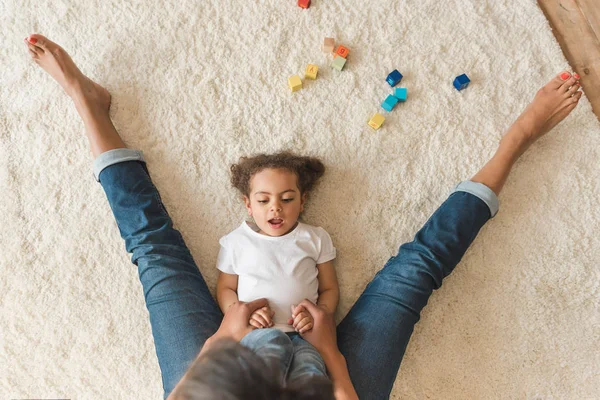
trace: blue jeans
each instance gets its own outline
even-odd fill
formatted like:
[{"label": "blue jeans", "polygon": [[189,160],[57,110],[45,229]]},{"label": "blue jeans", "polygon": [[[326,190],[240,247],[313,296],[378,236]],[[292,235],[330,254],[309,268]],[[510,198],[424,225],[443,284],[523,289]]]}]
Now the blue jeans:
[{"label": "blue jeans", "polygon": [[[345,357],[352,382],[360,399],[383,399],[389,397],[412,332],[431,294],[454,269],[481,228],[498,210],[498,200],[494,193],[484,185],[467,181],[458,184],[448,198],[417,233],[413,241],[401,245],[397,254],[391,257],[377,273],[337,328],[338,347]],[[94,177],[103,187],[128,253],[132,253],[132,263],[137,266],[151,325],[166,398],[198,354],[207,338],[217,332],[223,317],[179,231],[173,228],[173,224],[149,175],[142,152],[130,149],[115,149],[99,155],[94,162]],[[254,330],[239,343],[251,346],[268,336],[271,350],[286,349],[287,358],[282,360],[282,368],[302,374],[320,374],[324,368],[308,343],[299,337],[268,330]],[[290,353],[300,354],[295,366]]]},{"label": "blue jeans", "polygon": [[279,363],[280,377],[280,383],[291,382],[304,377],[317,375],[327,377],[327,370],[324,361],[317,350],[308,342],[295,332],[283,332],[275,328],[255,329],[245,336],[239,343],[251,349],[265,359],[277,359]]}]

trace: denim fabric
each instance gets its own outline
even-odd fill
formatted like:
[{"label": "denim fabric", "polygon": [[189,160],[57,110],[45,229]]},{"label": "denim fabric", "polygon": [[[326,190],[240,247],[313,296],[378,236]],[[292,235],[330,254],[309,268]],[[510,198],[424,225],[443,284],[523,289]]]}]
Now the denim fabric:
[{"label": "denim fabric", "polygon": [[126,160],[142,155],[130,149],[116,149],[99,155],[94,162],[94,170],[98,172],[99,180],[106,194],[127,252],[132,254],[131,262],[137,266],[148,312],[158,360],[161,371],[165,399],[196,357],[207,339],[215,333],[220,325],[223,315],[211,294],[201,274],[179,231],[173,228],[172,221],[163,204],[158,191],[151,180],[144,161],[122,161],[106,153],[119,154]]},{"label": "denim fabric", "polygon": [[453,193],[459,191],[470,193],[476,196],[485,202],[489,209],[492,218],[496,215],[499,209],[499,202],[497,197],[493,191],[489,188],[483,184],[470,181],[465,181],[456,185],[452,192]]},{"label": "denim fabric", "polygon": [[278,329],[272,328],[265,329],[256,329],[245,336],[239,343],[251,349],[260,356],[266,359],[278,359],[281,373],[281,383],[285,384],[304,377],[317,375],[322,376],[327,376],[327,371],[324,361],[317,350],[309,343],[300,337],[299,333],[293,332],[289,332],[285,333]]},{"label": "denim fabric", "polygon": [[296,380],[310,376],[328,376],[325,363],[319,352],[310,343],[305,340],[297,332],[286,332],[285,334],[290,337],[294,348],[294,352],[287,378],[288,383],[292,382]]},{"label": "denim fabric", "polygon": [[[485,202],[472,193],[459,190],[451,193],[447,200],[438,208],[410,242],[401,245],[397,254],[389,259],[383,267],[379,270],[337,328],[338,347],[346,359],[351,381],[361,400],[389,398],[399,367],[415,325],[420,320],[420,312],[426,305],[433,291],[441,287],[443,279],[450,274],[461,259],[481,228],[491,218],[491,210]],[[486,187],[488,196],[495,197],[490,189]]]},{"label": "denim fabric", "polygon": [[136,150],[124,148],[118,148],[102,153],[94,160],[93,171],[94,176],[97,182],[100,182],[99,176],[103,169],[113,164],[128,161],[141,161],[145,164],[146,162],[143,156],[143,152]]},{"label": "denim fabric", "polygon": [[[457,185],[447,199],[416,234],[413,241],[401,245],[397,254],[391,257],[377,273],[337,328],[338,347],[346,359],[351,379],[360,399],[383,399],[389,397],[410,337],[431,294],[442,285],[442,280],[452,272],[482,227],[498,210],[497,196],[483,184],[466,181]],[[222,313],[207,287],[179,231],[175,229],[156,188],[151,180],[141,151],[128,149],[115,149],[99,155],[94,162],[94,176],[104,189],[126,249],[132,256],[132,263],[137,266],[151,325],[166,398],[200,351],[206,339],[216,332],[222,320]],[[281,355],[282,379],[296,379],[304,374],[323,374],[325,364],[312,346],[299,336],[272,329],[253,330],[240,342],[260,353]]]}]

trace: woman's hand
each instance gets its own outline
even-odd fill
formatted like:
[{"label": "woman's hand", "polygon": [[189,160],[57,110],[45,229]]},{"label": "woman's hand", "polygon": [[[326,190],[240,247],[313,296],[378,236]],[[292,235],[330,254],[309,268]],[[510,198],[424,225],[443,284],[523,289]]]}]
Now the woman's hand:
[{"label": "woman's hand", "polygon": [[268,308],[268,302],[266,298],[261,298],[248,303],[239,301],[232,304],[225,312],[221,325],[217,331],[210,339],[214,339],[214,340],[227,337],[231,338],[238,342],[247,334],[257,328],[249,324],[251,314],[252,315],[257,310],[267,306]]},{"label": "woman's hand", "polygon": [[266,328],[274,326],[272,319],[275,313],[275,312],[270,309],[269,305],[261,308],[255,311],[250,317],[249,324],[259,329],[262,328]]},{"label": "woman's hand", "polygon": [[340,351],[337,346],[336,327],[335,320],[333,314],[314,304],[310,300],[306,299],[299,303],[292,312],[292,317],[297,316],[304,310],[309,313],[312,319],[312,329],[300,333],[301,337],[313,345],[322,356]]}]

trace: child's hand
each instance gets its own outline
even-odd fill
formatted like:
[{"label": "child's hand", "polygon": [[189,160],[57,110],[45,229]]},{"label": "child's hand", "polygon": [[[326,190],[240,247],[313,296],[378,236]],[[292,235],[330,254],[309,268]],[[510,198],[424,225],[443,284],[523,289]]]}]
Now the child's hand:
[{"label": "child's hand", "polygon": [[291,306],[292,312],[292,318],[288,319],[288,324],[292,324],[296,331],[302,334],[311,330],[314,325],[314,321],[312,315],[303,307],[300,308],[298,314],[294,315],[294,309],[297,308],[293,305]]},{"label": "child's hand", "polygon": [[273,312],[268,305],[255,311],[250,317],[249,324],[259,329],[271,327],[275,324],[271,321],[274,314],[274,310]]}]

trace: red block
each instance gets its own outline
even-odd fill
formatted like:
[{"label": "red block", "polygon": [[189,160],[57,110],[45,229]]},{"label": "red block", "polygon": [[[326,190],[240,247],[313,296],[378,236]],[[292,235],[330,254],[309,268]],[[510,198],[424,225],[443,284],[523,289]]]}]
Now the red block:
[{"label": "red block", "polygon": [[335,53],[335,54],[340,56],[344,58],[347,58],[349,51],[349,49],[344,46],[340,45],[337,49]]},{"label": "red block", "polygon": [[298,6],[302,7],[300,8],[305,8],[305,9],[309,8],[311,1],[309,0],[298,0]]}]

